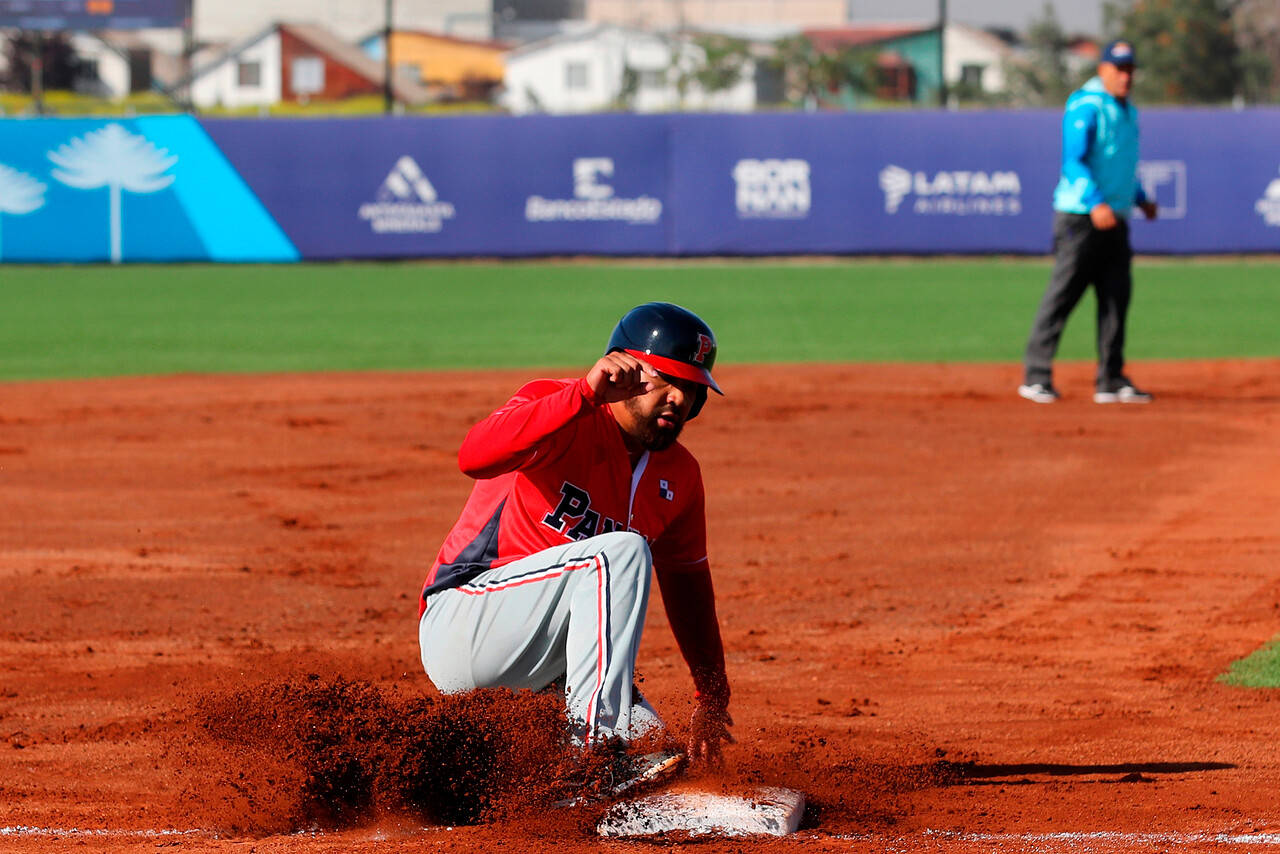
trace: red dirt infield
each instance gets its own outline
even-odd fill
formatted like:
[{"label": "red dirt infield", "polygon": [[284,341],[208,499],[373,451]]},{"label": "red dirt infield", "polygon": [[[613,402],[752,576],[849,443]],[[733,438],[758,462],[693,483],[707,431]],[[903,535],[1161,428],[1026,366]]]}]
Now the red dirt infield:
[{"label": "red dirt infield", "polygon": [[[731,792],[767,784],[803,790],[812,804],[799,834],[784,840],[699,840],[695,851],[1263,851],[1280,849],[1280,692],[1226,687],[1214,678],[1280,631],[1280,360],[1140,363],[1134,377],[1158,396],[1151,406],[1093,405],[1089,364],[1060,365],[1061,403],[1035,406],[1016,397],[1014,365],[723,366],[716,375],[725,391],[684,434],[707,479],[711,549],[739,736],[723,767],[677,784]],[[0,850],[134,852],[582,851],[646,845],[597,840],[590,811],[547,812],[536,788],[556,710],[531,695],[439,699],[419,668],[415,629],[417,589],[470,486],[454,457],[463,433],[535,372],[172,377],[6,384],[0,388]],[[644,691],[679,733],[688,719],[690,686],[656,593],[639,659]]]}]

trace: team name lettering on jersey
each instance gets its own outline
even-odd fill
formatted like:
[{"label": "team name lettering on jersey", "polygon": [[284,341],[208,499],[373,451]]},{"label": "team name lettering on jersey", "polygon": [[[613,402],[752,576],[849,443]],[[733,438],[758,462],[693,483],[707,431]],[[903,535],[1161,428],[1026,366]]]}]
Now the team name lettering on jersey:
[{"label": "team name lettering on jersey", "polygon": [[565,535],[574,540],[583,540],[601,533],[608,533],[618,530],[627,530],[626,526],[615,520],[605,517],[603,521],[599,513],[591,509],[591,500],[588,492],[566,481],[561,488],[561,498],[555,509],[544,517],[543,523],[554,530]]}]

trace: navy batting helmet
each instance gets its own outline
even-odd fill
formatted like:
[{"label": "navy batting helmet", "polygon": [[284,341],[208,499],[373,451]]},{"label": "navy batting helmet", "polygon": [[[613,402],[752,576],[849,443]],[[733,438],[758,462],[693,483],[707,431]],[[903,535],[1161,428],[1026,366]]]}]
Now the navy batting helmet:
[{"label": "navy batting helmet", "polygon": [[716,340],[709,326],[695,314],[677,305],[663,302],[650,302],[632,309],[619,321],[609,340],[606,352],[624,351],[645,360],[660,372],[698,383],[700,388],[688,418],[695,418],[705,402],[708,388],[724,394],[710,374],[717,352]]}]

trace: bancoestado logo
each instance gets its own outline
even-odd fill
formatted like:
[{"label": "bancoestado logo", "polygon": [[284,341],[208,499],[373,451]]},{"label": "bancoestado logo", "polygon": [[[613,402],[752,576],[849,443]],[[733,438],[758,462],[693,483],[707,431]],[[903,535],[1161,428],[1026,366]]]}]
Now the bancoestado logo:
[{"label": "bancoestado logo", "polygon": [[915,198],[909,208],[914,214],[931,215],[984,215],[988,216],[1017,215],[1022,211],[1020,178],[1016,172],[938,171],[931,180],[924,171],[911,171],[896,165],[888,165],[879,174],[879,184],[885,196],[885,212],[895,215],[909,196],[914,194]]},{"label": "bancoestado logo", "polygon": [[811,168],[807,161],[800,159],[746,159],[736,162],[732,175],[736,185],[736,207],[738,218],[800,219],[807,218],[810,212],[812,199],[810,176]]},{"label": "bancoestado logo", "polygon": [[661,200],[647,195],[630,198],[616,197],[612,186],[603,179],[614,176],[615,166],[612,158],[593,157],[575,159],[573,165],[574,199],[548,199],[537,195],[526,198],[525,219],[530,223],[573,221],[618,221],[634,224],[652,224],[659,221],[663,206]]},{"label": "bancoestado logo", "polygon": [[1280,227],[1280,177],[1271,180],[1264,192],[1263,197],[1255,203],[1255,212],[1262,216],[1266,225]]},{"label": "bancoestado logo", "polygon": [[433,233],[441,231],[444,221],[455,218],[456,211],[452,203],[439,200],[436,190],[413,158],[405,154],[398,160],[376,193],[375,202],[362,204],[359,209],[359,217],[368,222],[375,233],[403,234],[408,233]]}]

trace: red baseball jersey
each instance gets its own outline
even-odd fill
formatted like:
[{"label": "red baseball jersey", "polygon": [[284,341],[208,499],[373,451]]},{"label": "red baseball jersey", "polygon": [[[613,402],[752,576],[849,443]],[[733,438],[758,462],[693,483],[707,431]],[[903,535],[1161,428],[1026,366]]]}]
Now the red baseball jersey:
[{"label": "red baseball jersey", "polygon": [[419,613],[425,612],[426,597],[435,591],[459,586],[484,571],[552,547],[619,529],[640,533],[649,544],[657,571],[707,570],[704,490],[700,469],[693,455],[678,442],[664,451],[646,453],[633,471],[620,429],[608,405],[595,402],[586,380],[544,380],[527,383],[503,406],[470,430],[459,452],[460,469],[478,480],[459,518],[446,539],[424,584]]}]

